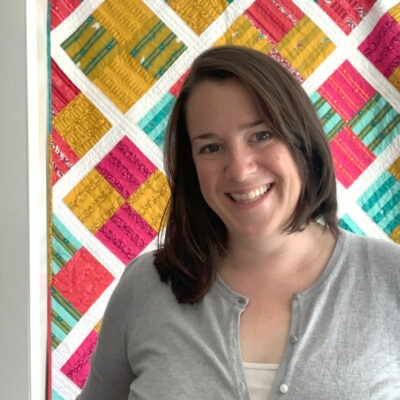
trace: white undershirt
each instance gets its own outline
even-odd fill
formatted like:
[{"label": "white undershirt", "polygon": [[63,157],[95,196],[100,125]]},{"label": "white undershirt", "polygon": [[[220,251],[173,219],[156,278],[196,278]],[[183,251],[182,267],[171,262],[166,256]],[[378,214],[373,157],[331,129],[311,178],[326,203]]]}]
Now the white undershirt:
[{"label": "white undershirt", "polygon": [[243,362],[244,369],[247,386],[249,390],[251,400],[264,400],[268,398],[280,364],[271,364],[251,363]]}]

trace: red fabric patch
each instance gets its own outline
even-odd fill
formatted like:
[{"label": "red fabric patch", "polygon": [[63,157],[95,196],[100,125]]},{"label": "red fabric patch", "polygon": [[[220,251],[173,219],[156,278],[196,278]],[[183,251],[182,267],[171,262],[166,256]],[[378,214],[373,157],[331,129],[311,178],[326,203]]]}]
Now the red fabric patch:
[{"label": "red fabric patch", "polygon": [[337,24],[346,34],[349,34],[360,22],[367,14],[369,12],[376,0],[331,0],[329,1],[323,0],[316,2]]},{"label": "red fabric patch", "polygon": [[51,30],[58,26],[61,22],[65,19],[81,4],[82,0],[53,0],[49,3],[51,4],[50,17],[50,28]]},{"label": "red fabric patch", "polygon": [[85,313],[110,284],[115,278],[83,247],[76,252],[70,260],[56,275],[53,279],[53,285],[81,314]]},{"label": "red fabric patch", "polygon": [[376,157],[362,142],[347,125],[330,141],[330,146],[332,153],[336,178],[343,184],[345,188],[348,188],[361,174],[376,158]]},{"label": "red fabric patch", "polygon": [[51,145],[52,145],[52,158],[51,160],[53,172],[52,177],[52,181],[53,185],[63,176],[67,173],[71,167],[80,159],[76,154],[68,145],[63,139],[53,126]]},{"label": "red fabric patch", "polygon": [[184,82],[186,78],[189,73],[190,69],[188,69],[179,79],[170,89],[169,92],[176,98],[177,98],[180,92]]},{"label": "red fabric patch", "polygon": [[281,39],[292,29],[303,16],[304,14],[291,0],[256,0],[244,13],[249,19],[266,37],[270,42],[276,46]]},{"label": "red fabric patch", "polygon": [[347,124],[354,116],[367,102],[375,93],[374,89],[349,62],[346,60],[326,81],[318,90],[321,95],[341,117]]},{"label": "red fabric patch", "polygon": [[80,93],[79,89],[74,85],[59,67],[52,58],[51,63],[51,77],[52,85],[51,89],[52,101],[52,113],[54,117],[57,114],[69,103]]}]

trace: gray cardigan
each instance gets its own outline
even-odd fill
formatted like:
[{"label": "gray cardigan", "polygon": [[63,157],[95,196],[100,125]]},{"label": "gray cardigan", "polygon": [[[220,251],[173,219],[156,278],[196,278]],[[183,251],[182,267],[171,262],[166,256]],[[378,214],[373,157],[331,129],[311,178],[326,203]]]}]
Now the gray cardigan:
[{"label": "gray cardigan", "polygon": [[[178,304],[169,286],[161,282],[153,264],[153,254],[145,254],[128,266],[109,302],[100,332],[97,347],[92,357],[90,374],[79,400],[166,400],[235,399],[250,400],[245,378],[239,346],[239,317],[249,300],[234,292],[218,277],[208,294],[196,305]],[[306,291],[293,296],[291,322],[288,340],[271,394],[269,399],[298,400],[389,400],[400,399],[400,246],[375,239],[359,237],[341,230],[339,238],[329,262],[315,284]]]}]

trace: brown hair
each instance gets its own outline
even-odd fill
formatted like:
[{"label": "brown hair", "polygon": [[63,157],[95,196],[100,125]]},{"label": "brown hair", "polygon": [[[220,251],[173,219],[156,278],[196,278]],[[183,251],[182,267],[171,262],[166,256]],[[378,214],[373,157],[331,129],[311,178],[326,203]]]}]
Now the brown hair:
[{"label": "brown hair", "polygon": [[201,193],[196,171],[192,158],[191,145],[186,126],[186,104],[194,88],[203,81],[220,81],[231,78],[239,80],[252,95],[259,113],[272,129],[272,133],[286,144],[299,170],[302,182],[302,189],[296,209],[285,229],[287,233],[299,232],[312,221],[319,219],[336,236],[338,232],[336,214],[337,210],[336,185],[331,154],[323,129],[308,96],[296,80],[285,68],[265,54],[248,48],[237,46],[222,46],[207,50],[197,57],[185,81],[172,111],[166,133],[164,152],[166,172],[171,190],[171,197],[164,217],[167,221],[164,245],[156,252],[155,265],[163,282],[170,281],[173,292],[179,302],[195,303],[205,295],[215,279],[217,258],[226,252],[227,233],[224,224],[204,200]]}]

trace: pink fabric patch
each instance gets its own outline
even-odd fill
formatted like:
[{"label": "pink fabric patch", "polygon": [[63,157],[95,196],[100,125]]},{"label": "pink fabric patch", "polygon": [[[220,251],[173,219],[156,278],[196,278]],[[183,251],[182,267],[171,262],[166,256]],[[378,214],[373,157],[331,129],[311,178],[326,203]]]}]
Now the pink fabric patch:
[{"label": "pink fabric patch", "polygon": [[291,1],[287,0],[280,0],[276,1],[268,0],[256,0],[244,13],[249,19],[266,37],[272,44],[277,45],[280,40],[291,30],[304,15],[302,11]]},{"label": "pink fabric patch", "polygon": [[52,148],[52,160],[51,160],[53,172],[52,175],[52,181],[53,185],[68,171],[79,159],[75,152],[71,149],[54,127],[53,127],[51,144]]},{"label": "pink fabric patch", "polygon": [[345,122],[349,122],[354,115],[362,108],[375,92],[374,88],[364,79],[350,63],[347,59],[327,80],[318,90],[321,95],[341,117]]},{"label": "pink fabric patch", "polygon": [[89,373],[90,367],[90,358],[95,348],[97,341],[98,333],[94,330],[90,332],[90,333],[70,358],[63,366],[61,370],[64,374],[80,388],[82,389],[87,379]]},{"label": "pink fabric patch", "polygon": [[359,47],[359,49],[382,73],[387,79],[393,72],[400,64],[400,26],[394,18],[386,12],[370,34]]},{"label": "pink fabric patch", "polygon": [[126,199],[157,169],[152,162],[125,136],[103,159],[95,168],[114,188],[119,193]]},{"label": "pink fabric patch", "polygon": [[375,160],[375,156],[352,131],[347,125],[334,137],[334,139],[330,142],[330,146],[332,153],[336,178],[347,188],[352,184],[371,163]]},{"label": "pink fabric patch", "polygon": [[123,262],[127,264],[135,257],[156,237],[157,233],[129,204],[125,203],[103,226],[95,235],[101,242]]},{"label": "pink fabric patch", "polygon": [[111,283],[115,279],[112,275],[84,247],[81,247],[72,257],[68,262],[55,276],[52,281],[53,285],[67,301],[68,301],[82,314],[86,312],[90,307]]}]

